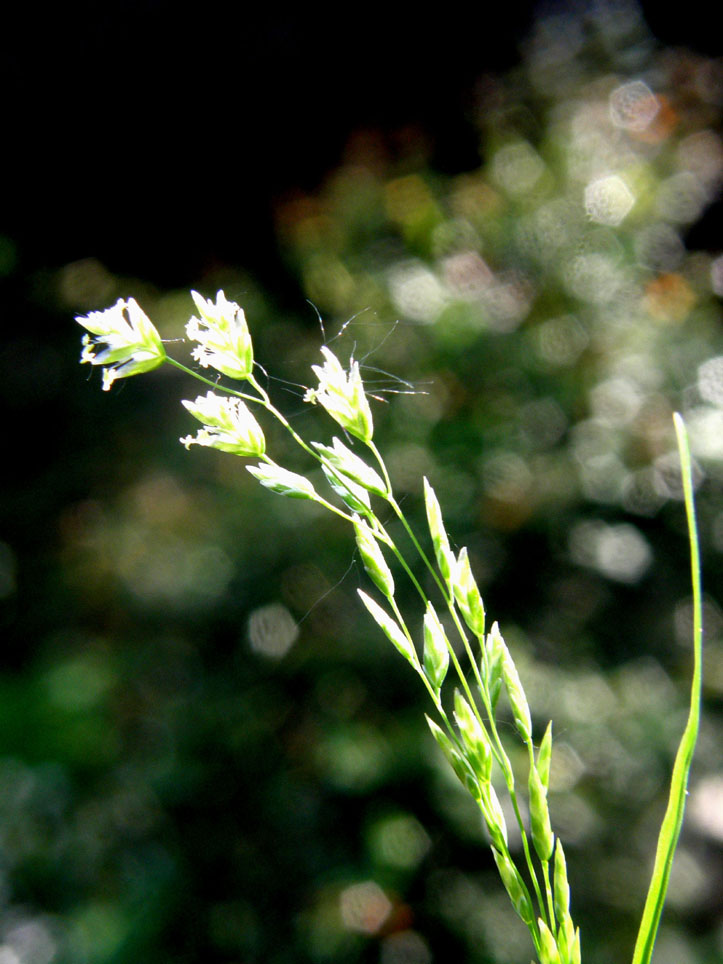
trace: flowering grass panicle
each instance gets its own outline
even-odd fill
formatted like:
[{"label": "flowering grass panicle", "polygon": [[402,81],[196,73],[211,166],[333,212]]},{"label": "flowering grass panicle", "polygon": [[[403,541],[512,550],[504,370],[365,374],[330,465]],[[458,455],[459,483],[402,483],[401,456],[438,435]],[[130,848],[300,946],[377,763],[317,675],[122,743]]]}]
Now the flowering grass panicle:
[{"label": "flowering grass panicle", "polygon": [[[384,607],[360,588],[359,597],[376,624],[416,673],[434,705],[436,719],[426,717],[434,739],[480,811],[499,876],[517,914],[528,929],[540,964],[581,964],[580,933],[570,914],[570,893],[564,849],[553,833],[548,801],[552,738],[552,724],[548,724],[540,741],[520,676],[496,621],[485,633],[485,607],[465,549],[453,553],[438,497],[426,478],[423,485],[428,530],[421,542],[396,501],[386,464],[372,440],[373,419],[356,361],[346,370],[330,348],[323,346],[324,364],[313,368],[320,386],[307,391],[305,400],[320,403],[343,429],[366,448],[366,460],[336,437],[330,445],[303,440],[253,377],[253,350],[243,310],[219,291],[215,303],[192,292],[200,317],[192,317],[185,330],[196,344],[191,356],[202,367],[245,382],[245,393],[223,386],[182,404],[204,427],[180,441],[187,447],[199,445],[262,461],[246,467],[259,483],[278,495],[314,501],[351,524],[363,567],[383,599]],[[689,450],[682,420],[676,417],[693,571],[695,665],[689,718],[673,771],[669,804],[660,834],[656,862],[632,964],[649,964],[682,820],[688,774],[697,733],[701,680],[701,593]],[[209,385],[209,379],[166,354],[157,332],[133,299],[77,320],[97,338],[84,337],[82,361],[107,366],[102,387],[107,390],[115,379],[155,368],[165,360]],[[316,468],[321,467],[330,491],[325,499],[304,474],[287,470],[268,457],[263,429],[251,411],[253,405],[280,422]],[[421,660],[412,630],[396,599],[397,585],[388,561],[395,561],[418,593],[422,617]],[[527,764],[527,777],[521,790],[497,720],[503,695]],[[381,519],[396,516],[409,537],[418,558],[411,562],[402,553]],[[421,565],[435,588],[436,604],[429,599],[414,569]],[[507,820],[514,820],[522,854],[510,850]],[[494,782],[508,795],[504,809]]]}]

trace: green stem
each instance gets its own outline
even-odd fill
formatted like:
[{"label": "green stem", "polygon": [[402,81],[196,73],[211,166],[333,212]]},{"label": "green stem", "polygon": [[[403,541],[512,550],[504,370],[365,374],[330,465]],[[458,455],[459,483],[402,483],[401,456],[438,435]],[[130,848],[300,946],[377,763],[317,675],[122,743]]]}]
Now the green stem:
[{"label": "green stem", "polygon": [[219,390],[249,402],[253,402],[257,404],[262,403],[261,399],[230,388],[206,377],[194,370],[179,362],[167,354],[166,361],[178,369],[216,390]]},{"label": "green stem", "polygon": [[683,822],[687,783],[699,726],[702,683],[702,596],[700,554],[693,493],[692,462],[686,428],[681,416],[676,412],[674,418],[681,469],[689,540],[693,606],[693,641],[694,663],[688,718],[674,762],[668,803],[659,834],[653,871],[632,960],[634,964],[649,964],[651,959],[661,918],[673,860]]},{"label": "green stem", "polygon": [[549,861],[542,861],[542,867],[548,910],[548,924],[552,932],[556,932],[554,905],[553,895],[549,868]]},{"label": "green stem", "polygon": [[391,483],[385,463],[379,451],[373,441],[369,440],[366,444],[374,455],[382,473],[387,490],[386,500],[403,526],[419,555],[434,579],[445,600],[449,603],[449,594],[435,568],[422,548],[414,532],[393,495]]},{"label": "green stem", "polygon": [[507,784],[507,789],[511,800],[518,825],[521,834],[521,838],[525,860],[541,914],[544,918],[545,912],[545,905],[535,869],[529,842],[520,810],[514,785],[514,782]]},{"label": "green stem", "polygon": [[[432,575],[443,596],[463,643],[488,715],[489,727],[493,737],[490,743],[494,756],[501,768],[521,837],[526,864],[540,910],[544,917],[546,911],[543,896],[536,873],[528,838],[518,801],[511,766],[497,729],[493,710],[467,635],[462,625],[452,599],[436,570],[419,543],[401,508],[393,497],[392,488],[384,461],[376,446],[370,441],[368,446],[374,454],[382,472],[388,491],[387,501],[401,522],[421,558]],[[453,647],[449,645],[450,656],[469,703],[482,728],[486,729],[466,678]],[[426,604],[426,596],[401,555],[395,548],[395,554],[412,579],[422,599]]]},{"label": "green stem", "polygon": [[282,413],[273,405],[268,394],[256,380],[252,374],[248,379],[251,385],[259,394],[262,398],[255,401],[260,404],[281,423],[299,445],[306,452],[318,462],[322,464],[323,460],[315,450],[305,442],[303,438],[296,432]]},{"label": "green stem", "polygon": [[[412,649],[416,653],[416,648],[413,639],[402,614],[397,605],[393,596],[389,595],[386,598],[400,626]],[[414,667],[419,671],[421,670],[421,665],[419,665],[418,657]]]},{"label": "green stem", "polygon": [[[428,600],[424,591],[403,555],[389,535],[384,527],[374,515],[373,517],[376,523],[385,537],[385,541],[412,582],[426,608]],[[473,711],[484,730],[484,724],[479,716],[474,698],[456,653],[450,643],[449,648],[450,658],[457,674],[460,684],[463,688]]]},{"label": "green stem", "polygon": [[[403,512],[393,496],[391,484],[383,458],[373,442],[369,441],[367,445],[375,456],[383,475],[388,491],[387,501],[401,522],[421,558],[433,577],[446,603],[463,643],[486,709],[493,738],[490,742],[494,755],[502,771],[520,833],[526,862],[541,912],[545,913],[545,906],[535,871],[526,831],[518,803],[512,770],[496,726],[493,709],[470,645],[468,637],[462,625],[451,597],[433,565],[419,543]],[[450,656],[470,705],[481,726],[486,729],[466,678],[453,647],[449,645]],[[399,553],[395,550],[396,555],[414,582],[422,599],[426,604],[426,596]]]},{"label": "green stem", "polygon": [[[401,522],[416,550],[431,574],[440,591],[447,602],[449,603],[450,597],[447,589],[434,566],[421,546],[414,532],[392,494],[390,488],[387,500],[389,504]],[[383,466],[383,461],[379,463]]]},{"label": "green stem", "polygon": [[[550,874],[550,864],[549,860],[540,860],[546,899],[547,903],[547,914],[548,918],[547,922],[554,935],[556,931],[554,900]],[[530,768],[535,768],[534,747],[531,739],[527,743],[529,759],[528,764]]]},{"label": "green stem", "polygon": [[[434,579],[440,591],[461,638],[478,686],[483,689],[482,679],[468,639],[455,608],[453,599],[433,564],[421,546],[413,530],[393,495],[391,483],[385,463],[375,444],[371,440],[366,443],[374,455],[381,470],[388,493],[386,500],[403,526],[423,562]],[[450,655],[454,663],[469,702],[479,721],[482,725],[475,701],[453,648],[450,645]],[[405,569],[415,583],[423,600],[426,604],[426,596],[407,565],[403,563]]]},{"label": "green stem", "polygon": [[[438,694],[428,679],[421,664],[417,661],[415,668],[422,680],[446,729],[451,740],[459,750],[461,755],[464,756],[464,750],[452,725],[444,709]],[[386,596],[387,600],[405,636],[416,653],[413,640],[402,614],[393,596]]]},{"label": "green stem", "polygon": [[[388,490],[387,501],[404,527],[415,548],[433,577],[440,591],[461,638],[478,686],[483,691],[483,683],[467,637],[456,610],[452,599],[433,565],[419,543],[414,532],[393,495],[384,461],[373,443],[367,443],[374,453],[382,470]],[[479,723],[484,728],[484,723],[478,709],[477,704],[454,648],[450,644],[449,648],[450,656],[469,703]],[[425,605],[427,601],[426,595],[399,552],[396,556],[415,585]],[[495,756],[504,771],[505,767],[502,759],[497,755],[495,743],[491,743]],[[502,747],[498,737],[497,746]]]},{"label": "green stem", "polygon": [[[387,500],[405,529],[416,550],[434,579],[444,599],[448,610],[462,641],[477,684],[481,692],[485,691],[478,665],[471,648],[469,640],[454,605],[454,601],[432,563],[420,544],[400,507],[392,495],[391,485],[387,482],[389,493]],[[484,725],[469,686],[458,662],[454,650],[450,645],[450,653],[471,706],[479,722]],[[388,480],[386,468],[382,458],[375,446],[371,443],[367,443],[374,453],[387,481]],[[497,759],[501,766],[503,761]],[[492,715],[488,708],[488,714]]]},{"label": "green stem", "polygon": [[381,470],[387,491],[391,497],[392,487],[386,466],[382,457],[374,442],[371,439],[366,442],[367,447],[371,450],[374,455]]}]

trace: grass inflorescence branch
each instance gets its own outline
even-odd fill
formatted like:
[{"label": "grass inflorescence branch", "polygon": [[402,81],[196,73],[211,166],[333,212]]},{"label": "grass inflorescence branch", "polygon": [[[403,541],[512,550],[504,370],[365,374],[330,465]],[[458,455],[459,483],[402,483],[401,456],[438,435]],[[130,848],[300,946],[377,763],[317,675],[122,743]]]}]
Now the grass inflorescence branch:
[{"label": "grass inflorescence branch", "polygon": [[[485,607],[465,549],[452,551],[439,499],[426,477],[422,482],[428,532],[420,540],[396,500],[387,466],[373,439],[373,418],[357,362],[345,368],[327,345],[322,348],[323,364],[312,366],[319,386],[306,392],[304,401],[322,406],[341,429],[346,440],[335,437],[330,445],[300,437],[254,376],[253,346],[243,310],[219,292],[214,302],[192,292],[198,313],[185,326],[196,365],[243,384],[243,391],[219,383],[168,355],[157,330],[133,298],[76,320],[86,329],[81,361],[103,367],[103,388],[108,391],[115,380],[170,364],[203,383],[210,391],[182,404],[202,428],[180,440],[185,446],[200,445],[258,461],[247,469],[265,488],[285,497],[314,501],[350,524],[365,571],[382,601],[360,589],[358,596],[377,625],[419,677],[432,702],[437,718],[426,717],[432,736],[481,813],[500,878],[517,914],[528,927],[540,964],[581,964],[580,930],[573,923],[565,852],[553,831],[548,802],[553,725],[549,723],[536,747],[532,714],[515,662],[496,621],[487,629]],[[652,879],[632,964],[649,964],[682,821],[687,779],[698,730],[702,639],[700,570],[694,509],[690,451],[682,418],[676,419],[693,573],[695,663],[688,723],[675,761],[669,803],[661,830]],[[277,464],[266,451],[266,437],[252,407],[261,415],[276,419],[322,472],[331,490],[326,498],[307,477]],[[377,501],[393,511],[436,587],[459,643],[454,646],[432,600],[428,598],[410,562],[392,538],[375,508]],[[503,692],[527,759],[527,784],[521,792],[496,722]],[[391,560],[395,560],[420,597],[423,631],[420,649],[399,604]],[[510,849],[505,812],[494,783],[500,775],[522,842],[522,861]],[[367,459],[354,452],[353,444],[367,450]],[[526,793],[527,821],[519,800]],[[459,645],[469,666],[465,669],[458,654]]]}]

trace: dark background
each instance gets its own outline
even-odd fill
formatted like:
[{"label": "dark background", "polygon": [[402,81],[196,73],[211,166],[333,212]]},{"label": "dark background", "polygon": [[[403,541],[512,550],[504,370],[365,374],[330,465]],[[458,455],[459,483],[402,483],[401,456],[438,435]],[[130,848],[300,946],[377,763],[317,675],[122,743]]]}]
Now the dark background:
[{"label": "dark background", "polygon": [[[4,580],[0,685],[0,940],[26,964],[325,962],[529,961],[530,949],[511,919],[477,821],[433,757],[421,722],[424,698],[357,608],[349,533],[251,487],[243,469],[202,451],[189,456],[175,440],[190,430],[177,402],[194,390],[165,372],[120,384],[108,397],[77,363],[79,332],[71,317],[132,294],[157,308],[165,336],[181,336],[188,288],[225,285],[247,308],[259,359],[280,376],[299,382],[318,357],[319,331],[305,272],[311,256],[279,228],[286,203],[322,196],[341,165],[356,163],[366,142],[383,146],[378,181],[420,171],[441,197],[448,179],[477,170],[494,155],[495,121],[482,137],[481,105],[505,78],[515,97],[533,26],[551,12],[568,12],[588,35],[601,72],[610,71],[591,24],[602,10],[613,27],[630,7],[512,3],[426,12],[371,5],[332,12],[140,2],[15,7],[0,38],[0,82],[4,103],[0,395],[7,424],[0,565]],[[470,543],[493,618],[499,618],[533,686],[537,725],[559,719],[564,774],[552,810],[568,847],[575,917],[582,923],[585,961],[621,959],[632,946],[671,753],[684,713],[690,656],[672,626],[688,591],[686,544],[678,501],[643,519],[569,489],[571,445],[607,349],[589,353],[559,377],[534,369],[525,335],[446,338],[431,328],[403,325],[386,343],[380,365],[443,386],[440,418],[429,416],[423,396],[374,405],[379,434],[395,457],[411,517],[423,528],[419,491],[404,476],[409,441],[425,452],[451,529]],[[483,455],[503,447],[529,402],[553,397],[570,425],[552,449],[562,465],[534,481],[562,493],[536,512],[493,502],[482,491]],[[715,964],[720,958],[721,839],[692,828],[660,952],[662,964]],[[654,551],[655,566],[639,583],[617,583],[570,560],[568,534],[588,520],[636,524]],[[708,292],[707,314],[671,331],[650,353],[665,378],[665,399],[682,408],[700,360],[722,353],[719,305]],[[701,3],[669,8],[645,3],[650,49],[721,56],[713,6]],[[704,561],[713,637],[720,636],[720,473],[713,464],[701,493]],[[249,646],[248,615],[280,599],[299,624],[299,639],[283,660],[268,659]],[[368,879],[382,886],[393,908],[379,930],[360,934],[339,922],[339,894]],[[699,778],[720,772],[720,663],[714,663]],[[720,208],[716,202],[682,232],[688,253],[720,251]],[[500,265],[515,261],[513,209],[492,249]],[[358,330],[358,354],[379,344],[397,316],[379,310],[379,329]],[[572,309],[555,289],[540,300],[533,323]],[[544,138],[541,104],[532,95],[522,104],[533,141]],[[624,457],[645,466],[660,450],[626,435]],[[217,558],[229,569],[218,592],[194,589]],[[320,302],[330,332],[353,312]],[[353,275],[367,250],[358,238],[345,263]],[[405,237],[406,249],[425,257],[424,241]],[[581,758],[587,775],[564,785]],[[279,394],[297,418],[299,397]],[[387,223],[363,229],[388,240]]]},{"label": "dark background", "polygon": [[[405,133],[420,132],[430,145],[435,168],[457,172],[477,165],[478,145],[469,118],[480,76],[514,68],[535,17],[565,6],[517,2],[450,7],[439,11],[374,4],[327,13],[316,7],[265,10],[211,2],[184,8],[162,2],[44,5],[13,9],[2,40],[2,84],[7,115],[5,216],[8,234],[20,241],[29,261],[56,265],[92,254],[116,270],[171,285],[190,284],[210,259],[219,258],[244,266],[277,288],[279,270],[271,220],[272,200],[294,188],[312,189],[339,163],[351,133],[368,128],[384,131],[404,149]],[[662,44],[721,54],[711,5],[696,1],[685,8],[646,2],[641,9],[651,30]],[[574,11],[607,9],[615,21],[616,5],[571,4]]]}]

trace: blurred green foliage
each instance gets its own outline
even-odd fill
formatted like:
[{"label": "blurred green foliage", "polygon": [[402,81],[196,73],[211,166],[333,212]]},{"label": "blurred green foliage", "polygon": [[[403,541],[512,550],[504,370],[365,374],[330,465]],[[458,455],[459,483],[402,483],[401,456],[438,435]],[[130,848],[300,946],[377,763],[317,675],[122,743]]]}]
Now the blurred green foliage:
[{"label": "blurred green foliage", "polygon": [[[433,170],[417,134],[395,153],[374,130],[358,134],[343,164],[317,193],[286,199],[278,208],[278,240],[291,272],[324,319],[281,316],[270,294],[236,271],[211,269],[196,285],[242,303],[274,398],[304,434],[327,442],[334,429],[300,401],[323,338],[362,363],[384,453],[411,518],[423,519],[421,476],[430,476],[458,545],[467,544],[492,617],[500,620],[525,682],[539,732],[554,719],[551,810],[568,856],[574,911],[587,964],[624,959],[632,952],[674,748],[683,726],[690,666],[688,557],[671,419],[673,409],[686,415],[699,477],[698,502],[706,590],[706,703],[688,813],[656,959],[661,964],[711,964],[722,956],[723,620],[719,609],[723,462],[723,257],[694,250],[694,231],[723,178],[715,65],[690,53],[657,49],[631,14],[586,27],[572,16],[540,20],[517,73],[481,79],[470,114],[480,136],[481,166],[461,173]],[[39,346],[23,331],[4,348],[23,373],[4,379],[5,410],[33,432],[54,415],[63,424],[26,457],[27,479],[6,496],[0,562],[5,658],[0,694],[0,960],[25,964],[368,962],[423,964],[443,957],[487,964],[529,961],[528,940],[497,880],[478,814],[437,755],[423,721],[424,693],[357,603],[354,588],[364,582],[348,530],[311,504],[285,503],[253,484],[239,459],[179,446],[189,420],[177,401],[196,392],[177,372],[163,369],[102,395],[78,366],[69,317],[133,294],[168,339],[179,338],[192,307],[189,295],[115,276],[92,258],[12,287],[19,260],[10,240],[1,240],[0,266],[24,320],[53,318],[53,334]],[[284,466],[306,468],[285,438],[270,431],[269,450]]]}]

